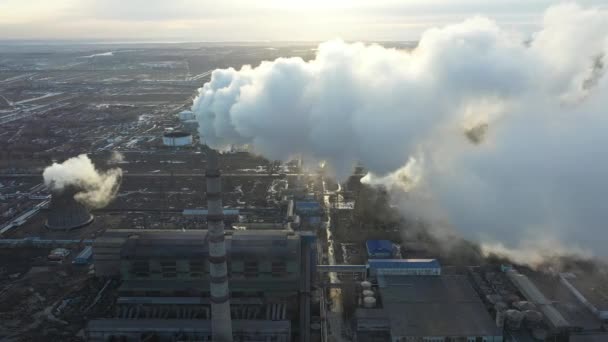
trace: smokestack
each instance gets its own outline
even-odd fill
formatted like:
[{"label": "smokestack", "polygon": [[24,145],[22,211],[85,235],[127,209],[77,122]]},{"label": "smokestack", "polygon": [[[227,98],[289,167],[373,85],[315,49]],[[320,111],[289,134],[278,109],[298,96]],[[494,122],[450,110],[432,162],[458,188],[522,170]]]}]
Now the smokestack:
[{"label": "smokestack", "polygon": [[51,190],[51,196],[50,210],[45,224],[48,229],[55,230],[70,230],[82,227],[88,225],[93,221],[93,217],[85,206],[76,200],[75,196],[78,192],[77,188],[73,186],[67,186],[61,189]]},{"label": "smokestack", "polygon": [[220,342],[233,342],[230,307],[225,244],[223,213],[221,194],[221,185],[220,172],[218,164],[218,157],[216,151],[210,150],[208,153],[206,175],[207,197],[208,214],[207,218],[208,224],[209,267],[210,273],[210,285],[212,317],[212,329],[213,341]]}]

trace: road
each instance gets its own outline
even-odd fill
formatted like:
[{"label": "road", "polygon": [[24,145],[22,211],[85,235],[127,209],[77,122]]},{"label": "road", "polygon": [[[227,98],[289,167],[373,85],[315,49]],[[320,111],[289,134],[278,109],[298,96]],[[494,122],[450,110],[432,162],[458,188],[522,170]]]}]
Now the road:
[{"label": "road", "polygon": [[[342,290],[336,286],[331,286],[329,290],[329,298],[331,301],[330,309],[326,314],[326,321],[329,326],[329,333],[328,342],[341,342],[346,341],[343,337],[343,315]],[[331,266],[336,264],[335,257],[335,250],[334,246],[335,242],[333,238],[331,219],[331,212],[330,193],[326,188],[326,183],[324,179],[322,180],[323,198],[327,220],[325,227],[327,238],[327,248],[328,262]],[[329,272],[328,276],[331,284],[336,284],[341,283],[336,272]]]}]

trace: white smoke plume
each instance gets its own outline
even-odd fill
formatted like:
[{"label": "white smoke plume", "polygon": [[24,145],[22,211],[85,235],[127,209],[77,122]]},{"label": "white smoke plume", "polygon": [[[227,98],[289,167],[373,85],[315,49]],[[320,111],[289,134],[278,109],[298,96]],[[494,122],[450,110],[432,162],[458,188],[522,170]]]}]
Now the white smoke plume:
[{"label": "white smoke plume", "polygon": [[255,67],[215,70],[210,81],[201,88],[192,106],[200,123],[200,133],[211,146],[222,147],[231,144],[249,144],[258,152],[272,159],[287,159],[295,154],[314,160],[326,160],[341,179],[349,175],[355,162],[360,162],[371,172],[363,181],[401,186],[409,194],[402,202],[405,212],[415,209],[421,215],[428,213],[446,220],[466,237],[489,244],[500,242],[507,248],[536,245],[521,241],[540,228],[555,240],[577,248],[592,249],[598,254],[608,255],[603,243],[608,237],[605,198],[608,191],[608,160],[604,157],[608,139],[608,81],[603,70],[608,60],[608,15],[605,10],[567,4],[551,7],[545,12],[541,29],[531,37],[504,29],[488,18],[476,17],[454,25],[431,29],[424,33],[415,49],[410,52],[357,43],[331,41],[320,45],[316,57],[307,62],[299,58],[280,58]]},{"label": "white smoke plume", "polygon": [[108,164],[119,164],[124,162],[125,161],[125,157],[124,154],[119,151],[112,151],[111,155],[108,161]]},{"label": "white smoke plume", "polygon": [[53,191],[61,191],[65,188],[71,186],[75,187],[78,191],[75,196],[76,200],[92,208],[101,208],[106,206],[115,196],[119,187],[122,174],[121,168],[116,168],[105,171],[100,171],[96,169],[92,162],[86,154],[83,154],[69,159],[60,164],[54,163],[45,169],[43,173],[44,182],[47,187]]}]

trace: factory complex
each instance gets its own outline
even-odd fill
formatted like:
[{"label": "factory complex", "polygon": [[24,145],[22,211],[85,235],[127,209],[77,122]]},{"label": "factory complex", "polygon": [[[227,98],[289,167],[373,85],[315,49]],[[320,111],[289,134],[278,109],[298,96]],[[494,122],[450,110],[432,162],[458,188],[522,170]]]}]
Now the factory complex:
[{"label": "factory complex", "polygon": [[111,45],[77,46],[63,52],[33,53],[24,47],[8,54],[0,64],[0,93],[11,100],[0,103],[0,341],[127,341],[132,342],[168,341],[344,342],[455,342],[608,341],[608,289],[605,275],[582,261],[532,267],[482,252],[478,245],[455,237],[447,247],[431,233],[430,224],[417,217],[404,217],[389,200],[389,191],[360,181],[367,173],[364,165],[356,165],[347,179],[334,179],[329,166],[306,163],[306,155],[279,161],[265,159],[247,144],[211,148],[206,142],[214,137],[200,123],[192,98],[216,68],[258,64],[267,59],[290,55],[310,60],[315,46],[304,44],[269,47],[253,45],[220,46],[215,44]]}]

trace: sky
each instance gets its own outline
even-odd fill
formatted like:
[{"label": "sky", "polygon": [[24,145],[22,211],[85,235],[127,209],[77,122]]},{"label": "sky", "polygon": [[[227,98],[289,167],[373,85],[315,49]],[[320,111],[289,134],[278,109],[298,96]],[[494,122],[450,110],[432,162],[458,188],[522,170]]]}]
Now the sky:
[{"label": "sky", "polygon": [[[396,41],[417,40],[426,29],[455,23],[476,15],[487,16],[498,22],[501,26],[523,32],[533,32],[539,27],[543,12],[547,7],[563,2],[552,0],[321,0],[171,0],[4,0],[0,0],[0,40],[14,39],[37,40],[105,40],[206,41],[322,41],[338,38],[349,40],[378,41]],[[606,0],[578,0],[578,4],[586,6],[606,6]]]}]

